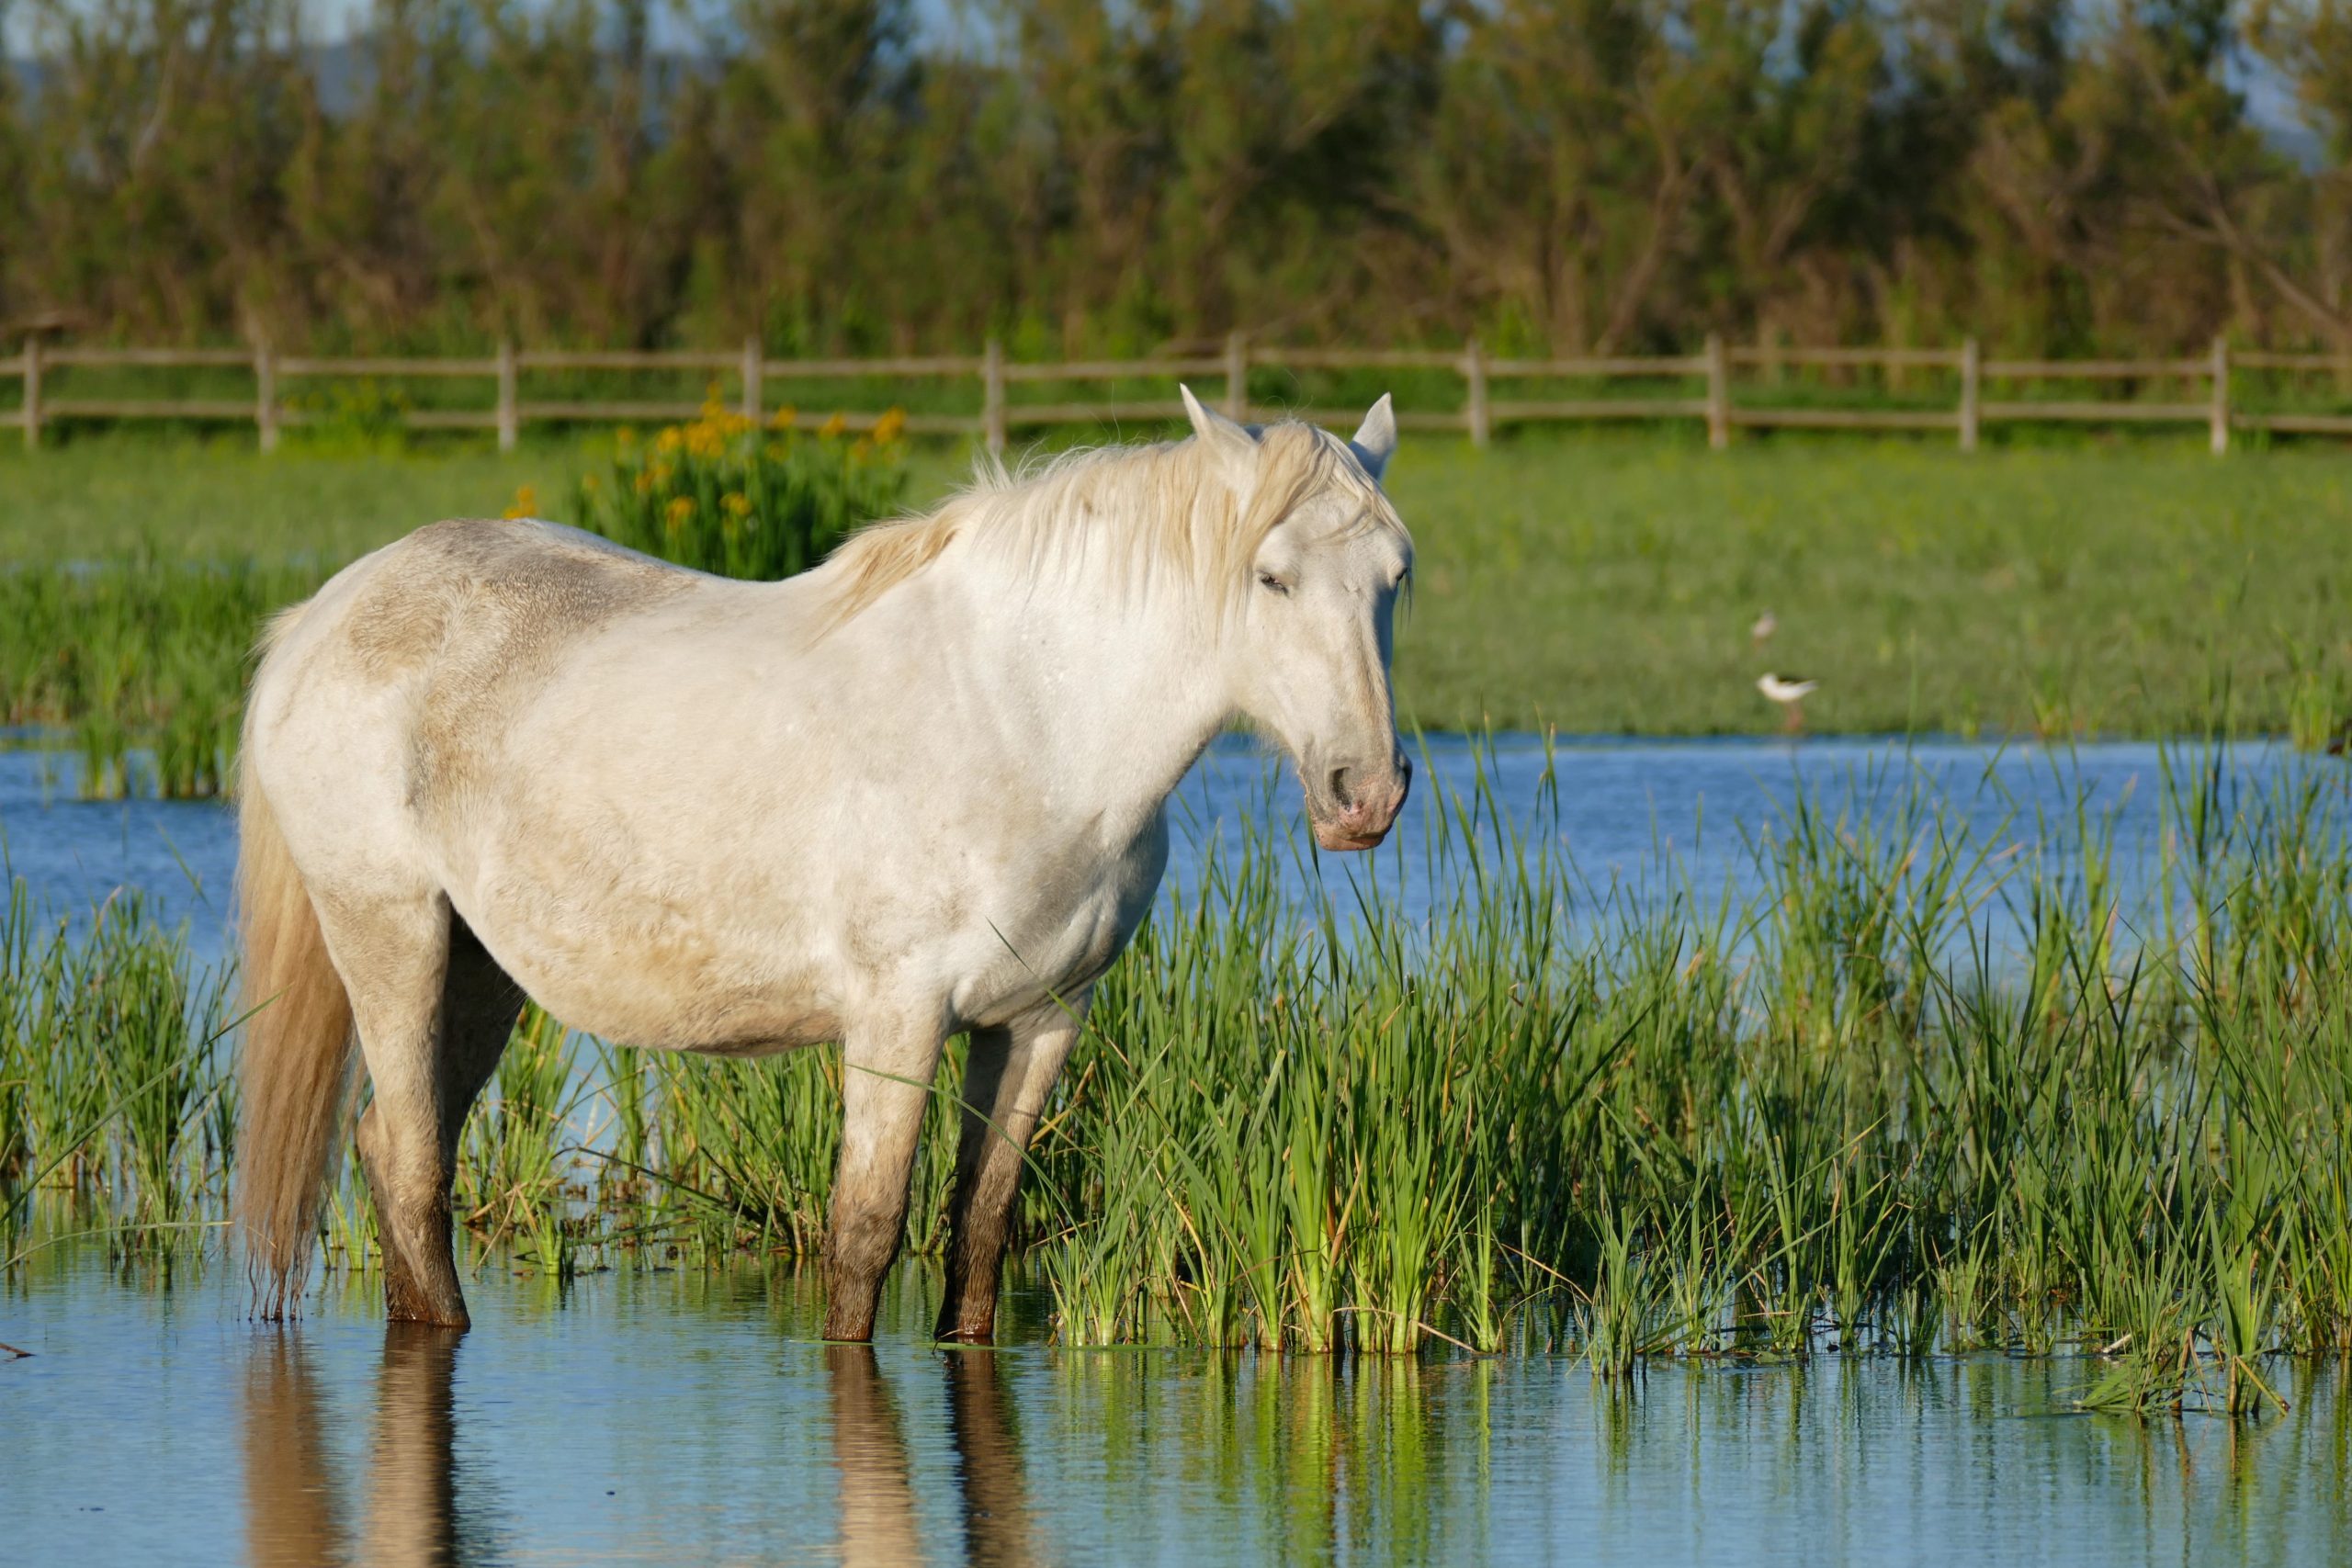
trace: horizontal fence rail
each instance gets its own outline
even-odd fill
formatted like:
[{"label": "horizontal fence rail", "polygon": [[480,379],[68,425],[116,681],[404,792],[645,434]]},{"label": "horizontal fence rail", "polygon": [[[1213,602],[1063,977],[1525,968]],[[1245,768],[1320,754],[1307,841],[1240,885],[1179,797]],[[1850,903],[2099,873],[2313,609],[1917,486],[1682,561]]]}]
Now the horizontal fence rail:
[{"label": "horizontal fence rail", "polygon": [[[1459,351],[1283,348],[1231,336],[1219,355],[1039,362],[1011,361],[994,341],[980,355],[770,359],[756,341],[734,351],[526,350],[503,343],[490,357],[275,355],[270,350],[72,347],[28,338],[14,359],[0,359],[0,388],[17,382],[17,405],[0,409],[0,426],[17,426],[28,448],[39,447],[44,431],[71,421],[251,422],[264,451],[276,449],[282,430],[335,418],[288,400],[286,388],[301,380],[469,380],[488,384],[489,407],[388,409],[379,417],[411,430],[484,430],[511,450],[526,424],[662,423],[696,418],[707,405],[681,400],[526,397],[525,378],[570,373],[701,373],[732,392],[729,411],[762,419],[774,384],[834,380],[975,383],[976,412],[903,414],[902,427],[920,434],[971,435],[1001,452],[1016,428],[1182,418],[1176,398],[1023,402],[1010,389],[1033,385],[1190,379],[1218,383],[1223,412],[1247,419],[1252,370],[1437,372],[1460,378],[1459,409],[1402,409],[1406,428],[1459,432],[1483,446],[1500,427],[1561,422],[1698,421],[1719,448],[1740,429],[1951,432],[1962,450],[1974,450],[1986,425],[2043,423],[2204,425],[2213,452],[2226,452],[2233,431],[2352,436],[2352,413],[2263,412],[2233,406],[2233,371],[2331,375],[2352,388],[2352,356],[2233,350],[2220,340],[2204,357],[2133,359],[1984,359],[1973,339],[1955,348],[1730,345],[1713,336],[1699,355],[1488,358],[1475,341]],[[1914,371],[1949,373],[1957,382],[1951,404],[1895,408],[1779,407],[1765,400],[1790,369],[1878,372],[1893,380]],[[57,373],[80,369],[229,369],[249,374],[250,397],[123,398],[56,396]],[[1662,380],[1698,384],[1699,396],[1549,397],[1497,395],[1498,383]],[[2196,396],[2167,401],[2126,397],[1986,398],[1985,383],[2179,384]],[[842,408],[829,414],[845,430],[871,430],[887,410]],[[1279,412],[1321,420],[1327,415],[1284,406]]]}]

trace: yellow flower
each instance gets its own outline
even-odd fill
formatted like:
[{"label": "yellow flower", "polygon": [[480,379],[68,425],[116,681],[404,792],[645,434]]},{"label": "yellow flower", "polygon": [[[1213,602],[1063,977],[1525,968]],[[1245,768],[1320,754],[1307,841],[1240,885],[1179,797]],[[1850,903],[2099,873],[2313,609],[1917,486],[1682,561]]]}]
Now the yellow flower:
[{"label": "yellow flower", "polygon": [[681,496],[671,499],[665,506],[665,521],[673,532],[682,529],[694,514],[696,504],[692,497]]},{"label": "yellow flower", "polygon": [[741,519],[748,515],[752,508],[747,496],[740,492],[730,492],[722,497],[722,507],[730,517]]},{"label": "yellow flower", "polygon": [[872,434],[876,443],[886,445],[897,440],[905,430],[907,420],[903,409],[894,406],[884,412],[875,426]]},{"label": "yellow flower", "polygon": [[839,436],[846,429],[846,422],[842,413],[837,412],[829,418],[821,427],[820,433],[822,437],[831,438]]},{"label": "yellow flower", "polygon": [[778,409],[769,421],[771,428],[777,430],[790,430],[796,426],[797,419],[797,410],[789,404]]},{"label": "yellow flower", "polygon": [[634,446],[638,438],[637,433],[633,426],[622,425],[616,432],[616,438],[617,446],[624,450]]},{"label": "yellow flower", "polygon": [[526,483],[518,488],[513,502],[503,513],[503,517],[509,520],[531,518],[537,515],[537,502],[534,487]]}]

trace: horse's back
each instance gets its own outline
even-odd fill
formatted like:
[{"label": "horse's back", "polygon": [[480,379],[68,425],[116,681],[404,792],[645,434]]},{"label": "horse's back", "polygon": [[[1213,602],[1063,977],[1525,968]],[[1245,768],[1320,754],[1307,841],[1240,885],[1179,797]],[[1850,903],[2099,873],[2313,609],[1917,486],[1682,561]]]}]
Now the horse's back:
[{"label": "horse's back", "polygon": [[[557,675],[570,649],[634,616],[649,614],[715,581],[644,557],[574,529],[536,521],[455,520],[428,525],[351,565],[269,637],[254,689],[254,723],[247,740],[266,789],[331,765],[345,784],[370,776],[396,785],[403,807],[428,812],[463,789],[501,729]],[[362,757],[380,766],[356,770]]]},{"label": "horse's back", "polygon": [[354,566],[348,599],[339,609],[341,639],[356,672],[395,679],[437,662],[512,670],[616,619],[662,604],[707,580],[577,530],[536,521],[453,520],[425,526]]}]

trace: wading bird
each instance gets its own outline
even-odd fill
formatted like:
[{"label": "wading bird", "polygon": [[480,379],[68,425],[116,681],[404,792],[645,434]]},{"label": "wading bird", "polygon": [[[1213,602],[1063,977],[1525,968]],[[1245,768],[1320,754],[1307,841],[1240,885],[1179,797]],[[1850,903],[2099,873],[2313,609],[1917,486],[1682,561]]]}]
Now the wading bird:
[{"label": "wading bird", "polygon": [[1818,682],[1811,679],[1784,678],[1770,671],[1758,678],[1757,689],[1769,700],[1782,706],[1786,714],[1786,729],[1792,733],[1801,732],[1804,727],[1802,700],[1818,688]]}]

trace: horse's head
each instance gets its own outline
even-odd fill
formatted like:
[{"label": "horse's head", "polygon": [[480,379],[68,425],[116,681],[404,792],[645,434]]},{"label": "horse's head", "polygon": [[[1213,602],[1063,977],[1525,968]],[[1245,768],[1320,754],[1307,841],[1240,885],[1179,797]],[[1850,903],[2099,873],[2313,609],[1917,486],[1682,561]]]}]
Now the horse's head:
[{"label": "horse's head", "polygon": [[1396,441],[1396,421],[1385,395],[1374,406],[1351,443],[1304,424],[1277,424],[1261,434],[1207,411],[1186,390],[1184,403],[1201,445],[1221,464],[1236,495],[1239,539],[1247,549],[1227,569],[1249,573],[1225,642],[1228,687],[1234,705],[1286,748],[1297,765],[1317,840],[1327,851],[1363,850],[1381,842],[1404,804],[1412,773],[1396,739],[1389,671],[1396,603],[1411,570],[1412,542],[1378,484]]}]

